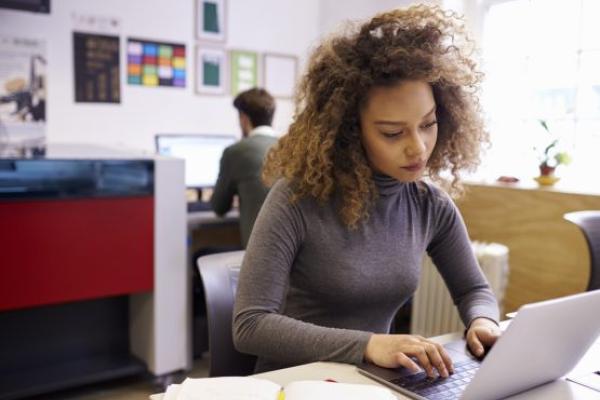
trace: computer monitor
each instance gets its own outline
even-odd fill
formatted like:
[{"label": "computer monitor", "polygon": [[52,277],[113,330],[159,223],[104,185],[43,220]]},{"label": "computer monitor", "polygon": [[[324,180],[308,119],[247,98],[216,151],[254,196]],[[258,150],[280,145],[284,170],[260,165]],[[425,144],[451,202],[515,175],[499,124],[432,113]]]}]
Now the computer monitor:
[{"label": "computer monitor", "polygon": [[185,160],[185,181],[186,187],[199,189],[214,187],[219,173],[220,161],[224,149],[238,140],[235,136],[229,135],[187,134],[156,134],[155,138],[156,152],[161,155],[181,158]]}]

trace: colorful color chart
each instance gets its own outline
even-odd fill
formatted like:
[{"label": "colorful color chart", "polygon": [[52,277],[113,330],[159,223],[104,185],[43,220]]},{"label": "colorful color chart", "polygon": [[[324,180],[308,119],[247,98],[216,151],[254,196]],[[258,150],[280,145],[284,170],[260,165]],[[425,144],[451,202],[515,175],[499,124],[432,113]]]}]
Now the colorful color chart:
[{"label": "colorful color chart", "polygon": [[127,53],[128,55],[128,83],[133,85],[154,86],[164,86],[185,87],[186,83],[186,66],[185,45],[168,43],[155,42],[136,39],[128,39]]}]

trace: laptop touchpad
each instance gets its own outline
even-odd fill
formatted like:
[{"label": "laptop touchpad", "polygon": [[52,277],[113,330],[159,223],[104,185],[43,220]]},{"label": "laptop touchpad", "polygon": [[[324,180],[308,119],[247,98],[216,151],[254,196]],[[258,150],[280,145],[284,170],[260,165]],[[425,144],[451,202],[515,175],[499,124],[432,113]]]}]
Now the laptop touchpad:
[{"label": "laptop touchpad", "polygon": [[444,347],[454,362],[457,362],[469,360],[476,359],[467,349],[467,345],[465,340],[458,340],[444,344]]}]

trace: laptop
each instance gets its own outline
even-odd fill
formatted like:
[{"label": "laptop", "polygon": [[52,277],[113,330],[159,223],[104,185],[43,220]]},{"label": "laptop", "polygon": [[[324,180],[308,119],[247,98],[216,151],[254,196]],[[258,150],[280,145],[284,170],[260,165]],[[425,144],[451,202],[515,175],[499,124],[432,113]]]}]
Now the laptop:
[{"label": "laptop", "polygon": [[363,364],[358,367],[359,372],[414,399],[425,400],[451,399],[470,400],[494,400],[512,395],[560,378],[573,369],[600,334],[600,319],[597,314],[600,307],[600,289],[561,298],[525,305],[520,308],[516,316],[505,331],[482,361],[476,359],[467,351],[465,339],[449,343],[444,346],[453,361],[455,373],[448,378],[428,378],[424,372],[414,374],[405,368],[391,369],[381,368],[371,364]]}]

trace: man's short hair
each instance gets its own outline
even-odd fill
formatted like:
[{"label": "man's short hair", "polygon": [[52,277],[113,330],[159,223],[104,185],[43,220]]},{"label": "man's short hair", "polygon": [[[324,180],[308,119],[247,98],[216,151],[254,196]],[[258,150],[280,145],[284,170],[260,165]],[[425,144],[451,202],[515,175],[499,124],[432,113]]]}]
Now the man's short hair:
[{"label": "man's short hair", "polygon": [[271,126],[275,110],[275,100],[267,91],[261,88],[253,88],[246,91],[239,93],[235,98],[233,102],[234,107],[239,111],[247,115],[254,127],[265,125]]}]

